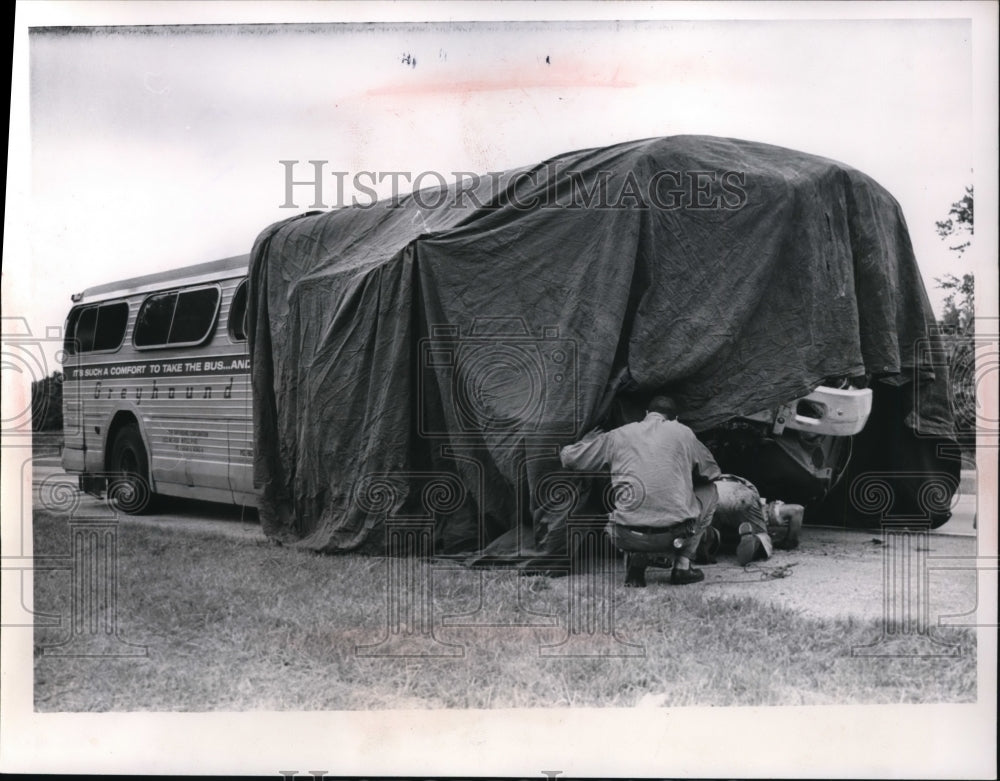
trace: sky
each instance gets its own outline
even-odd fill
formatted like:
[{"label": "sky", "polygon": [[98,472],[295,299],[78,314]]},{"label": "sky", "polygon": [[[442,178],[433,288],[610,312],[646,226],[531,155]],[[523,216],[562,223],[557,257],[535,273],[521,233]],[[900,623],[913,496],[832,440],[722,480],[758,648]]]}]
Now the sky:
[{"label": "sky", "polygon": [[[29,35],[28,104],[30,187],[28,198],[29,264],[4,273],[4,311],[27,315],[34,334],[64,321],[72,292],[113,280],[248,252],[259,230],[298,211],[284,207],[284,160],[297,160],[296,177],[307,178],[311,159],[351,176],[360,171],[493,171],[528,164],[560,152],[653,136],[693,133],[751,139],[840,160],[874,177],[900,201],[931,300],[939,311],[943,297],[933,279],[973,269],[974,252],[959,258],[934,230],[973,179],[973,98],[971,25],[968,19],[869,20],[750,20],[427,23],[102,27],[35,27]],[[310,204],[308,188],[297,188],[299,212]]]}]

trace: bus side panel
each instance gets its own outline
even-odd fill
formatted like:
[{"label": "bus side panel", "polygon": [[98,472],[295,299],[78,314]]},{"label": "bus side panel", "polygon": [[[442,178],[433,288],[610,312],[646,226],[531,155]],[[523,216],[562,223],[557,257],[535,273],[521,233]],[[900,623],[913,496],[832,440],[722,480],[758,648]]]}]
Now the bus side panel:
[{"label": "bus side panel", "polygon": [[104,445],[111,414],[119,404],[124,383],[108,368],[119,362],[125,347],[114,350],[93,353],[72,353],[66,349],[63,362],[64,379],[63,396],[64,428],[64,445],[62,463],[65,470],[71,473],[99,473],[105,470]]},{"label": "bus side panel", "polygon": [[[239,410],[231,419],[229,430],[229,482],[237,503],[245,503],[245,495],[254,493],[253,474],[252,426],[251,422],[252,412],[251,385],[249,370],[238,376],[233,388],[233,399]],[[249,368],[249,355],[247,355],[247,365]]]},{"label": "bus side panel", "polygon": [[[164,483],[230,490],[230,429],[235,426],[239,411],[232,397],[242,371],[238,368],[230,368],[226,374],[213,375],[190,373],[156,381],[156,386],[152,391],[157,397],[145,409],[145,423],[150,438],[152,475],[157,484]],[[236,353],[215,356],[209,363],[230,367],[246,362],[245,356]]]},{"label": "bus side panel", "polygon": [[230,478],[230,430],[245,420],[246,413],[239,388],[249,376],[249,364],[245,342],[233,342],[228,333],[228,318],[234,292],[241,278],[220,281],[221,295],[220,308],[213,336],[204,346],[145,352],[148,357],[159,362],[150,366],[154,376],[150,390],[152,397],[145,411],[145,420],[152,450],[151,470],[157,486],[169,491],[167,484],[211,489],[204,498],[217,501],[221,491],[232,501]]},{"label": "bus side panel", "polygon": [[83,412],[79,356],[70,354],[66,350],[63,365],[64,378],[63,389],[63,428],[64,442],[62,454],[62,467],[67,472],[77,474],[85,472],[85,435],[83,427]]},{"label": "bus side panel", "polygon": [[202,345],[137,350],[133,340],[138,313],[149,292],[124,295],[121,299],[129,304],[124,340],[118,349],[67,356],[64,392],[64,414],[68,422],[63,460],[65,470],[77,473],[99,473],[115,469],[113,458],[118,432],[134,418],[146,448],[154,491],[210,500],[246,502],[253,492],[252,477],[250,371],[247,343],[229,332],[229,315],[236,290],[245,277],[239,276],[187,285],[164,285],[164,291],[213,286],[220,290],[218,315],[211,337]]},{"label": "bus side panel", "polygon": [[228,424],[215,401],[221,399],[229,386],[224,378],[208,377],[192,373],[165,381],[152,392],[159,394],[159,398],[148,406],[144,418],[151,450],[150,468],[157,486],[166,483],[229,490],[228,469]]}]

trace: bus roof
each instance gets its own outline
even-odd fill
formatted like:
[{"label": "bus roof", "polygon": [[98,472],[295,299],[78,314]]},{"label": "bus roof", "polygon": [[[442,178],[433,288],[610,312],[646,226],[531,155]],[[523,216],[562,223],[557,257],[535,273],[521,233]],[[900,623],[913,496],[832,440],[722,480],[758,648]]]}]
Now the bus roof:
[{"label": "bus roof", "polygon": [[81,294],[73,297],[74,302],[153,291],[162,288],[208,281],[241,275],[247,273],[249,262],[249,254],[240,255],[118,281],[102,284],[85,289]]}]

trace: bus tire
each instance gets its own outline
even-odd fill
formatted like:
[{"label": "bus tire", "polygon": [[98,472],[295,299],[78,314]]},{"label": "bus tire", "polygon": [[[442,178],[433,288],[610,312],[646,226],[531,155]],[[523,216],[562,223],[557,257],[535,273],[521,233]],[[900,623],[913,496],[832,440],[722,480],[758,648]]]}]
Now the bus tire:
[{"label": "bus tire", "polygon": [[114,509],[130,515],[138,515],[149,511],[153,497],[149,480],[148,457],[137,427],[131,424],[123,427],[116,434],[111,450],[110,474],[108,489],[108,502]]}]

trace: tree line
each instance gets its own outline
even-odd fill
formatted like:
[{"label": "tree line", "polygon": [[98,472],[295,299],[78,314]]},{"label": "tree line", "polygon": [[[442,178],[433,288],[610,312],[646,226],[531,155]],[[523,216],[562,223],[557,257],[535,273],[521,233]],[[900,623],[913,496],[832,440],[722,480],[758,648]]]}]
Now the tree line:
[{"label": "tree line", "polygon": [[[975,434],[976,418],[975,373],[975,281],[973,273],[963,273],[961,278],[953,274],[947,274],[934,280],[940,289],[947,291],[940,323],[943,341],[948,354],[953,407],[957,432],[963,440]],[[936,222],[937,232],[942,239],[951,242],[950,248],[960,259],[971,243],[974,232],[974,189],[969,185],[962,198],[953,203],[946,219]],[[964,441],[963,446],[971,457],[975,447]]]},{"label": "tree line", "polygon": [[31,391],[32,429],[36,431],[62,430],[63,424],[62,402],[63,398],[63,372],[56,371],[51,375],[40,380],[32,382]]}]

